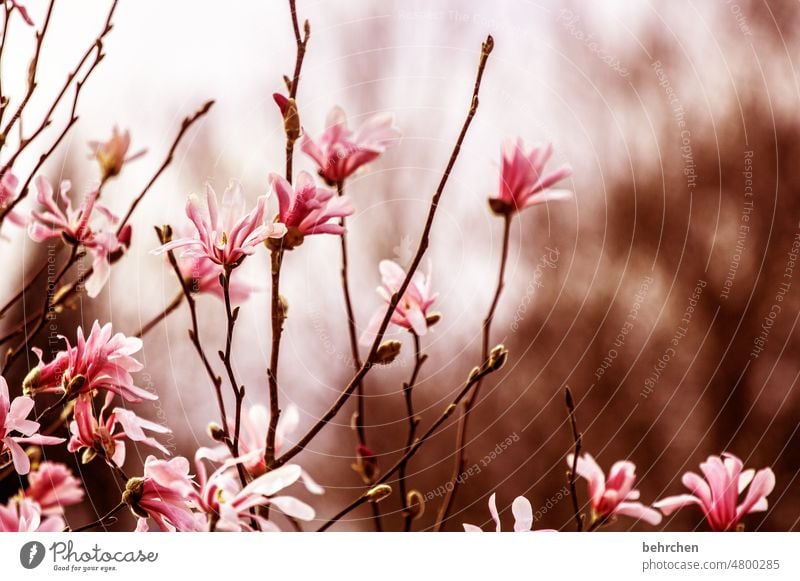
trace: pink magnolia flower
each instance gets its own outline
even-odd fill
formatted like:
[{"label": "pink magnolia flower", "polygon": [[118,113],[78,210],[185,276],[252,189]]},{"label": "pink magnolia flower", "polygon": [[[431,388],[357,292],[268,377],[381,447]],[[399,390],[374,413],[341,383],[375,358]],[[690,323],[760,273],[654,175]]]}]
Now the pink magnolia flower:
[{"label": "pink magnolia flower", "polygon": [[262,530],[279,530],[275,524],[256,514],[251,514],[249,509],[261,506],[273,506],[288,516],[305,521],[313,520],[316,512],[307,504],[291,496],[275,496],[278,492],[291,485],[301,478],[303,472],[299,465],[288,464],[261,475],[242,487],[234,467],[242,459],[230,460],[208,475],[202,460],[215,456],[215,451],[202,447],[196,453],[196,463],[199,487],[199,492],[192,493],[192,498],[199,509],[208,516],[210,530],[233,531],[251,530],[250,520],[255,520]]},{"label": "pink magnolia flower", "polygon": [[[40,424],[27,418],[34,406],[33,399],[23,396],[17,397],[11,402],[6,380],[0,375],[0,456],[8,452],[11,456],[15,471],[22,476],[30,471],[30,460],[20,444],[49,445],[59,444],[66,441],[62,438],[39,435]],[[18,432],[21,436],[12,436],[11,432]]]},{"label": "pink magnolia flower", "polygon": [[[420,336],[426,335],[429,325],[428,312],[439,294],[432,291],[430,266],[427,275],[419,271],[415,272],[403,296],[399,302],[391,318],[391,322],[396,325],[412,331]],[[406,276],[406,272],[396,263],[390,260],[384,260],[380,262],[379,268],[382,278],[382,286],[377,288],[377,292],[386,302],[390,303],[392,295],[399,290]],[[373,342],[385,314],[385,309],[379,308],[373,316],[361,336],[360,343],[368,345]]]},{"label": "pink magnolia flower", "polygon": [[[699,466],[706,479],[691,471],[683,475],[682,482],[692,493],[665,498],[652,505],[657,508],[665,515],[669,515],[681,508],[692,505],[700,506],[712,531],[735,531],[746,514],[766,511],[768,507],[767,497],[772,491],[775,485],[775,476],[771,468],[764,468],[757,472],[753,469],[743,470],[743,462],[731,453],[724,453],[720,456],[710,456]],[[738,498],[748,488],[747,494],[741,503]]]},{"label": "pink magnolia flower", "polygon": [[316,142],[304,134],[300,144],[301,150],[314,160],[319,169],[319,173],[330,185],[343,181],[364,165],[374,160],[401,137],[401,133],[394,125],[394,116],[385,114],[370,117],[355,133],[348,129],[345,113],[340,107],[334,107],[327,116],[325,131]]},{"label": "pink magnolia flower", "polygon": [[[642,520],[652,525],[658,525],[661,521],[661,516],[657,511],[645,506],[640,502],[636,502],[640,496],[639,491],[632,488],[636,479],[635,466],[631,461],[619,461],[613,464],[607,478],[602,470],[590,454],[586,453],[578,457],[576,469],[577,475],[587,480],[589,498],[592,509],[592,523],[599,522],[614,516],[623,515]],[[571,470],[575,455],[570,454],[567,458],[567,463]]]},{"label": "pink magnolia flower", "polygon": [[112,336],[112,326],[110,322],[101,327],[95,320],[88,338],[84,338],[83,330],[80,326],[77,331],[77,343],[73,348],[66,337],[58,336],[68,344],[66,350],[59,352],[51,362],[46,364],[42,360],[42,351],[37,348],[32,349],[39,358],[39,364],[29,374],[24,383],[26,393],[60,393],[69,399],[97,390],[105,390],[118,395],[130,402],[139,402],[143,400],[156,400],[157,396],[142,388],[135,386],[131,374],[142,369],[142,364],[131,356],[142,348],[142,342],[139,338],[127,337],[120,332]]},{"label": "pink magnolia flower", "polygon": [[139,158],[145,154],[146,150],[142,150],[127,157],[127,153],[130,146],[130,135],[129,131],[120,132],[117,126],[113,126],[111,137],[106,142],[96,141],[90,141],[89,146],[92,151],[92,155],[99,163],[103,180],[116,176],[120,173],[124,164]]},{"label": "pink magnolia flower", "polygon": [[34,26],[34,22],[30,17],[28,13],[26,8],[17,0],[9,0],[10,4],[12,10],[16,10],[20,15],[25,22],[30,26]]},{"label": "pink magnolia flower", "polygon": [[[269,414],[266,407],[259,404],[254,404],[242,416],[241,432],[239,441],[240,461],[247,471],[254,476],[260,476],[266,472],[265,454],[266,450],[266,440],[269,423]],[[287,444],[288,438],[298,427],[300,418],[298,409],[295,405],[290,403],[283,411],[279,419],[276,431],[275,449],[277,454]],[[221,445],[205,452],[207,458],[217,462],[231,461],[230,449],[225,445]],[[324,490],[305,470],[301,470],[300,478],[308,491],[314,494],[323,494]],[[235,426],[233,421],[228,417],[228,427],[232,434]]]},{"label": "pink magnolia flower", "polygon": [[9,500],[5,507],[0,504],[0,532],[61,532],[66,525],[60,516],[50,516],[42,520],[43,515],[40,506],[32,499],[14,497]]},{"label": "pink magnolia flower", "polygon": [[145,461],[143,477],[129,479],[123,499],[134,515],[138,517],[137,531],[148,531],[148,518],[153,518],[161,531],[202,531],[204,522],[201,516],[193,512],[191,497],[196,494],[195,485],[189,474],[189,461],[183,457],[176,457],[168,461],[157,459],[151,455]]},{"label": "pink magnolia flower", "polygon": [[279,204],[279,213],[278,220],[290,229],[290,235],[334,234],[339,235],[346,231],[338,222],[331,222],[331,220],[348,216],[352,214],[354,210],[347,196],[335,197],[334,192],[328,189],[316,187],[313,178],[306,172],[300,172],[297,178],[294,189],[284,178],[274,173],[270,174],[269,180],[277,195]]},{"label": "pink magnolia flower", "polygon": [[23,496],[37,503],[40,507],[42,515],[62,515],[66,507],[79,503],[83,500],[84,492],[80,482],[65,464],[57,462],[44,461],[36,469],[31,471],[28,476],[28,488],[24,490]]},{"label": "pink magnolia flower", "polygon": [[[512,502],[512,513],[515,519],[514,532],[531,532],[533,529],[533,511],[530,503],[524,496],[519,496]],[[496,504],[496,495],[494,492],[489,499],[489,510],[492,518],[496,526],[496,532],[502,532],[501,524]],[[480,527],[473,525],[464,523],[463,525],[465,532],[483,532]]]},{"label": "pink magnolia flower", "polygon": [[[194,257],[190,256],[182,258],[178,262],[181,274],[184,279],[189,281],[192,292],[198,294],[210,294],[224,301],[223,289],[219,278],[223,271],[223,267],[204,256]],[[232,275],[230,282],[230,294],[232,303],[244,303],[256,289],[247,283]]]},{"label": "pink magnolia flower", "polygon": [[549,189],[552,185],[571,175],[572,171],[569,165],[564,165],[549,173],[545,173],[545,166],[552,154],[552,143],[538,144],[528,148],[521,139],[506,141],[503,147],[499,189],[497,196],[489,200],[492,208],[497,214],[505,214],[550,201],[566,200],[572,197],[572,192],[567,190]]},{"label": "pink magnolia flower", "polygon": [[281,238],[286,232],[286,227],[282,224],[264,222],[267,196],[258,197],[255,209],[245,215],[245,199],[239,182],[232,182],[223,195],[222,208],[219,208],[214,190],[208,184],[206,188],[206,209],[201,208],[195,196],[190,196],[186,208],[186,213],[196,228],[196,237],[181,238],[170,242],[154,250],[153,254],[160,254],[178,248],[187,248],[182,256],[206,257],[216,263],[229,268],[236,267],[262,243],[269,238]]},{"label": "pink magnolia flower", "polygon": [[114,393],[107,391],[105,402],[96,419],[94,415],[91,394],[83,394],[78,397],[74,410],[74,419],[70,425],[71,437],[68,444],[68,451],[73,452],[84,450],[83,462],[88,463],[97,454],[112,461],[120,467],[124,464],[126,455],[125,438],[145,444],[159,450],[169,456],[168,450],[156,440],[146,435],[144,430],[160,433],[170,433],[169,429],[156,423],[140,418],[132,411],[120,407],[114,408],[107,418],[104,417],[114,398]]},{"label": "pink magnolia flower", "polygon": [[[4,211],[17,197],[17,190],[19,183],[17,177],[8,170],[0,179],[0,212]],[[26,219],[15,211],[10,211],[5,217],[9,222],[18,226],[26,226]]]},{"label": "pink magnolia flower", "polygon": [[99,190],[92,191],[78,208],[74,209],[68,194],[71,186],[69,181],[62,181],[59,191],[59,197],[65,209],[60,208],[50,184],[44,177],[40,176],[36,179],[37,201],[46,208],[44,212],[32,211],[31,215],[32,219],[28,226],[29,237],[37,243],[53,238],[62,238],[71,244],[83,246],[93,257],[92,273],[85,284],[88,296],[94,297],[98,295],[109,278],[111,269],[109,257],[121,248],[120,242],[114,232],[93,226],[91,222],[95,211],[99,212],[111,224],[117,223],[117,218],[106,207],[98,203]]}]

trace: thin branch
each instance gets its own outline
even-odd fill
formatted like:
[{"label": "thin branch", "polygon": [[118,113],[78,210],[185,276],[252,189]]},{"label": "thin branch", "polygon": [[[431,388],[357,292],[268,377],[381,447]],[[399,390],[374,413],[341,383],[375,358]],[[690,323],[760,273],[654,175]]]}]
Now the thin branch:
[{"label": "thin branch", "polygon": [[[291,105],[288,114],[297,116],[296,103],[296,99],[302,67],[307,46],[310,36],[310,25],[308,20],[304,20],[304,28],[302,38],[301,35],[297,13],[295,0],[289,0],[292,23],[296,47],[296,56],[294,70],[291,80],[287,80],[289,91],[289,102],[296,105]],[[292,183],[293,166],[293,154],[295,141],[299,136],[299,132],[292,131],[292,132],[287,131],[286,150],[286,178],[289,183]],[[299,119],[292,120],[286,119],[286,123],[287,129],[290,125],[299,127]]]},{"label": "thin branch", "polygon": [[185,297],[183,291],[180,291],[165,309],[151,320],[140,328],[134,335],[135,337],[140,338],[148,333],[177,309],[182,303]]},{"label": "thin branch", "polygon": [[[408,431],[406,443],[403,450],[404,456],[412,446],[420,419],[415,415],[412,394],[421,368],[427,357],[421,351],[420,337],[412,329],[411,333],[414,341],[414,365],[410,379],[402,385],[408,422]],[[405,532],[410,531],[413,517],[408,501],[408,494],[406,482],[407,459],[399,465],[398,485],[401,497]]]},{"label": "thin branch", "polygon": [[7,302],[0,310],[0,320],[12,308],[14,304],[23,298],[24,295],[47,269],[49,263],[45,262],[42,266],[27,283],[24,284],[18,293]]},{"label": "thin branch", "polygon": [[[245,393],[245,385],[239,385],[236,379],[232,363],[232,346],[235,324],[238,318],[239,308],[232,309],[230,290],[230,279],[233,269],[227,266],[224,273],[220,277],[223,291],[226,315],[226,344],[224,353],[220,352],[220,356],[223,362],[235,399],[235,424],[232,445],[232,454],[234,458],[239,458],[239,437],[240,433],[242,405]],[[237,466],[240,470],[240,476],[242,476],[242,485],[244,486],[246,482],[243,469],[240,462]]]},{"label": "thin branch", "polygon": [[[437,516],[434,531],[440,531],[453,506],[456,492],[460,482],[459,476],[467,463],[465,458],[469,416],[477,400],[483,381],[479,381],[476,385],[474,391],[465,401],[459,421],[457,436],[456,452],[452,472],[446,494]],[[509,248],[511,218],[511,214],[505,214],[502,246],[497,284],[494,295],[487,314],[483,322],[482,357],[488,357],[491,334],[491,329],[495,314],[503,288]]]},{"label": "thin branch", "polygon": [[[501,347],[502,351],[492,362],[491,358],[483,363],[481,367],[473,369],[464,385],[454,399],[431,426],[411,446],[395,464],[383,474],[381,478],[377,480],[373,488],[385,483],[390,479],[392,475],[408,462],[425,443],[453,413],[459,404],[477,382],[487,375],[502,368],[505,358],[505,350]],[[317,532],[323,532],[351,511],[369,499],[369,490],[338,513],[323,525]]]},{"label": "thin branch", "polygon": [[430,205],[427,218],[415,256],[403,282],[398,290],[391,298],[388,307],[366,359],[359,370],[330,408],[293,447],[276,460],[275,466],[282,465],[301,452],[341,409],[370,369],[384,335],[400,299],[404,294],[428,247],[430,234],[441,197],[479,103],[478,95],[486,64],[493,47],[493,40],[490,35],[482,46],[477,74],[468,113],[446,167]]},{"label": "thin branch", "polygon": [[274,466],[276,445],[277,429],[281,412],[279,401],[278,370],[281,340],[284,322],[286,317],[286,306],[280,294],[280,276],[284,253],[283,247],[271,250],[271,324],[272,334],[270,363],[268,371],[269,403],[270,419],[267,432],[265,446],[265,464],[270,469]]},{"label": "thin branch", "polygon": [[576,481],[577,479],[577,467],[578,459],[582,446],[582,434],[578,431],[576,418],[574,401],[569,387],[565,387],[565,400],[569,418],[574,444],[574,455],[572,465],[567,473],[572,500],[574,515],[578,532],[583,531],[583,518],[581,514],[577,493]]},{"label": "thin branch", "polygon": [[103,516],[94,521],[74,529],[67,527],[61,532],[82,532],[100,526],[104,527],[109,524],[113,524],[116,520],[115,515],[127,506],[121,502]]}]

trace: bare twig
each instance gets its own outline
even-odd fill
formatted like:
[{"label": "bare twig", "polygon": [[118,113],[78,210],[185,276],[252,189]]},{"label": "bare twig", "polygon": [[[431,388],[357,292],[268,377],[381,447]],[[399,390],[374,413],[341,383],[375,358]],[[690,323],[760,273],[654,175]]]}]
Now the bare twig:
[{"label": "bare twig", "polygon": [[177,294],[166,308],[138,330],[136,332],[133,336],[140,338],[148,333],[171,314],[181,305],[185,297],[183,291],[182,291]]},{"label": "bare twig", "polygon": [[282,465],[301,452],[341,409],[370,369],[392,316],[401,298],[405,292],[428,247],[430,234],[441,197],[459,153],[464,139],[478,107],[478,95],[486,64],[493,47],[493,40],[490,35],[482,46],[477,74],[468,113],[436,191],[431,201],[427,218],[415,256],[403,282],[398,290],[391,298],[388,308],[364,363],[329,409],[293,447],[276,460],[275,466]]},{"label": "bare twig", "polygon": [[582,434],[578,431],[576,418],[574,401],[569,387],[565,387],[565,400],[569,418],[574,444],[574,455],[571,468],[567,472],[572,500],[574,515],[578,532],[583,531],[583,518],[580,511],[580,507],[577,495],[576,478],[577,480],[577,464],[582,445]]},{"label": "bare twig", "polygon": [[[412,394],[421,368],[427,357],[421,351],[420,338],[412,329],[411,333],[414,341],[414,365],[410,379],[402,385],[408,422],[408,430],[406,443],[403,450],[404,456],[412,446],[420,419],[415,415]],[[413,517],[409,504],[406,480],[407,459],[400,464],[399,469],[398,483],[403,512],[404,526],[404,531],[410,531]]]},{"label": "bare twig", "polygon": [[109,524],[113,524],[116,520],[115,515],[127,506],[121,502],[113,508],[106,514],[96,520],[77,528],[66,527],[62,532],[82,532],[100,526],[104,527]]}]

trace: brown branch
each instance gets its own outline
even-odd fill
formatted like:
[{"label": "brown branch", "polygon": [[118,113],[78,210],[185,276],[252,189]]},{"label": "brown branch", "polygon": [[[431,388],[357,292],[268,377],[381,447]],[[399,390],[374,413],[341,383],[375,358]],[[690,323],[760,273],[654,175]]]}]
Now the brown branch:
[{"label": "brown branch", "polygon": [[4,15],[2,37],[0,40],[0,122],[1,124],[8,103],[8,99],[4,95],[2,88],[2,60],[5,48],[11,11],[12,10],[9,3],[3,2]]},{"label": "brown branch", "polygon": [[[301,35],[295,0],[289,0],[292,23],[296,47],[296,55],[294,71],[291,79],[287,81],[289,92],[289,115],[297,117],[296,100],[298,86],[307,45],[310,37],[310,25],[308,20],[304,21],[303,37]],[[299,131],[289,131],[288,126],[296,126],[299,130],[299,119],[286,119],[287,134],[286,147],[286,180],[292,184],[293,164],[293,154],[295,141],[299,136]]]},{"label": "brown branch", "polygon": [[436,212],[443,192],[479,103],[478,95],[486,64],[493,47],[493,40],[490,35],[482,46],[478,69],[469,110],[446,167],[430,205],[427,218],[415,256],[403,282],[397,292],[392,296],[388,307],[366,359],[359,370],[350,381],[344,390],[328,410],[293,447],[276,460],[275,465],[280,467],[303,450],[319,432],[343,407],[358,385],[369,371],[398,302],[405,292],[429,245],[429,238]]},{"label": "brown branch", "polygon": [[[452,473],[449,481],[450,485],[446,487],[447,493],[440,508],[433,531],[440,531],[453,506],[457,489],[460,481],[458,477],[464,469],[469,417],[477,399],[483,382],[479,380],[472,393],[465,401],[459,421],[457,436],[456,453]],[[505,271],[507,262],[510,236],[511,214],[507,212],[504,216],[504,228],[498,280],[492,302],[483,323],[482,357],[487,358],[489,351],[491,329],[495,314],[504,285]]]},{"label": "brown branch", "polygon": [[271,316],[272,334],[270,364],[268,370],[269,402],[270,421],[268,427],[265,445],[265,463],[269,470],[275,465],[275,457],[277,429],[281,412],[279,401],[278,370],[281,340],[284,322],[286,317],[286,306],[280,294],[280,274],[285,250],[281,247],[271,251]]},{"label": "brown branch", "polygon": [[180,291],[173,299],[166,308],[138,330],[134,335],[135,337],[140,338],[148,333],[177,309],[182,303],[185,297],[183,291]]},{"label": "brown branch", "polygon": [[[402,385],[408,422],[408,431],[406,443],[403,450],[404,456],[412,446],[420,419],[415,415],[412,396],[420,370],[428,355],[421,354],[421,346],[420,337],[412,329],[411,333],[413,337],[415,349],[414,356],[414,365],[410,379]],[[405,532],[410,531],[413,517],[408,501],[408,493],[406,483],[406,472],[408,460],[404,460],[399,467],[398,485],[401,497]]]},{"label": "brown branch", "polygon": [[567,473],[572,500],[574,515],[578,532],[583,531],[583,518],[581,514],[577,494],[577,489],[576,485],[578,457],[581,451],[582,443],[582,434],[578,431],[576,418],[574,401],[569,387],[565,387],[565,400],[569,418],[574,444],[574,455],[572,465]]},{"label": "brown branch", "polygon": [[127,506],[125,503],[121,502],[103,516],[94,521],[74,529],[67,527],[61,532],[82,532],[100,526],[106,527],[104,526],[116,522],[115,515]]},{"label": "brown branch", "polygon": [[[454,399],[432,425],[411,446],[396,463],[377,480],[373,488],[385,483],[390,479],[393,474],[409,461],[424,444],[454,412],[459,404],[477,382],[487,375],[500,369],[505,362],[507,353],[504,347],[498,345],[489,357],[481,366],[473,369],[464,385]],[[324,524],[317,532],[324,532],[344,516],[367,500],[369,500],[369,490],[338,513]]]},{"label": "brown branch", "polygon": [[[232,445],[232,454],[234,458],[239,458],[239,437],[240,433],[242,405],[245,393],[245,385],[238,385],[233,369],[231,353],[235,324],[238,318],[239,308],[232,309],[230,293],[230,279],[233,269],[226,265],[225,272],[220,277],[223,291],[226,315],[226,344],[224,353],[220,352],[220,357],[223,362],[235,399],[235,424]],[[244,470],[240,470],[242,477]],[[243,480],[243,487],[247,481]]]}]

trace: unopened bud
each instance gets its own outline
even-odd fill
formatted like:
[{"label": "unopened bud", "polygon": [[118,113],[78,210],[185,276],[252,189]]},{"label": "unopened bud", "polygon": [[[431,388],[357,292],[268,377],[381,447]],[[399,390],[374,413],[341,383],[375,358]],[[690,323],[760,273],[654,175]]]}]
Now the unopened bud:
[{"label": "unopened bud", "polygon": [[139,477],[129,478],[126,488],[122,495],[121,502],[129,506],[134,515],[141,518],[147,518],[148,514],[138,504],[142,499],[144,487],[144,479]]},{"label": "unopened bud", "polygon": [[426,323],[428,327],[432,327],[441,320],[442,316],[440,312],[433,312],[428,314],[426,318]]},{"label": "unopened bud", "polygon": [[284,112],[284,127],[287,138],[290,142],[296,141],[300,135],[300,121],[298,112],[296,102],[293,98],[289,98],[286,103],[286,107]]},{"label": "unopened bud", "polygon": [[504,345],[501,344],[494,347],[489,354],[488,362],[488,366],[491,370],[496,371],[502,368],[505,364],[507,360],[508,352]]},{"label": "unopened bud", "polygon": [[400,341],[394,340],[387,340],[380,345],[374,358],[373,362],[380,365],[384,365],[392,363],[400,353],[402,345]]},{"label": "unopened bud", "polygon": [[94,449],[90,448],[86,448],[83,453],[81,457],[81,463],[86,464],[90,463],[97,455]]},{"label": "unopened bud", "polygon": [[407,492],[407,509],[413,520],[417,520],[424,514],[425,508],[425,502],[422,494],[417,489],[413,489]]},{"label": "unopened bud", "polygon": [[356,449],[356,462],[350,466],[355,472],[361,476],[363,482],[368,485],[374,483],[380,473],[376,455],[370,448],[360,443]]},{"label": "unopened bud", "polygon": [[38,366],[29,371],[29,372],[24,379],[22,384],[23,390],[23,395],[30,397],[33,395],[34,390],[38,387],[41,374],[40,368]]},{"label": "unopened bud", "polygon": [[66,383],[65,388],[65,396],[70,398],[78,394],[85,385],[87,380],[84,375],[79,374],[74,377],[70,379],[68,383]]},{"label": "unopened bud", "polygon": [[156,227],[156,231],[158,236],[161,243],[164,244],[168,243],[172,241],[173,233],[172,228],[169,224],[165,224],[160,228]]},{"label": "unopened bud", "polygon": [[366,494],[367,499],[371,502],[378,503],[386,498],[391,495],[392,491],[391,486],[385,484],[381,484],[369,490]]},{"label": "unopened bud", "polygon": [[210,422],[207,427],[207,432],[212,439],[218,442],[225,442],[225,431],[220,425],[215,422]]}]

